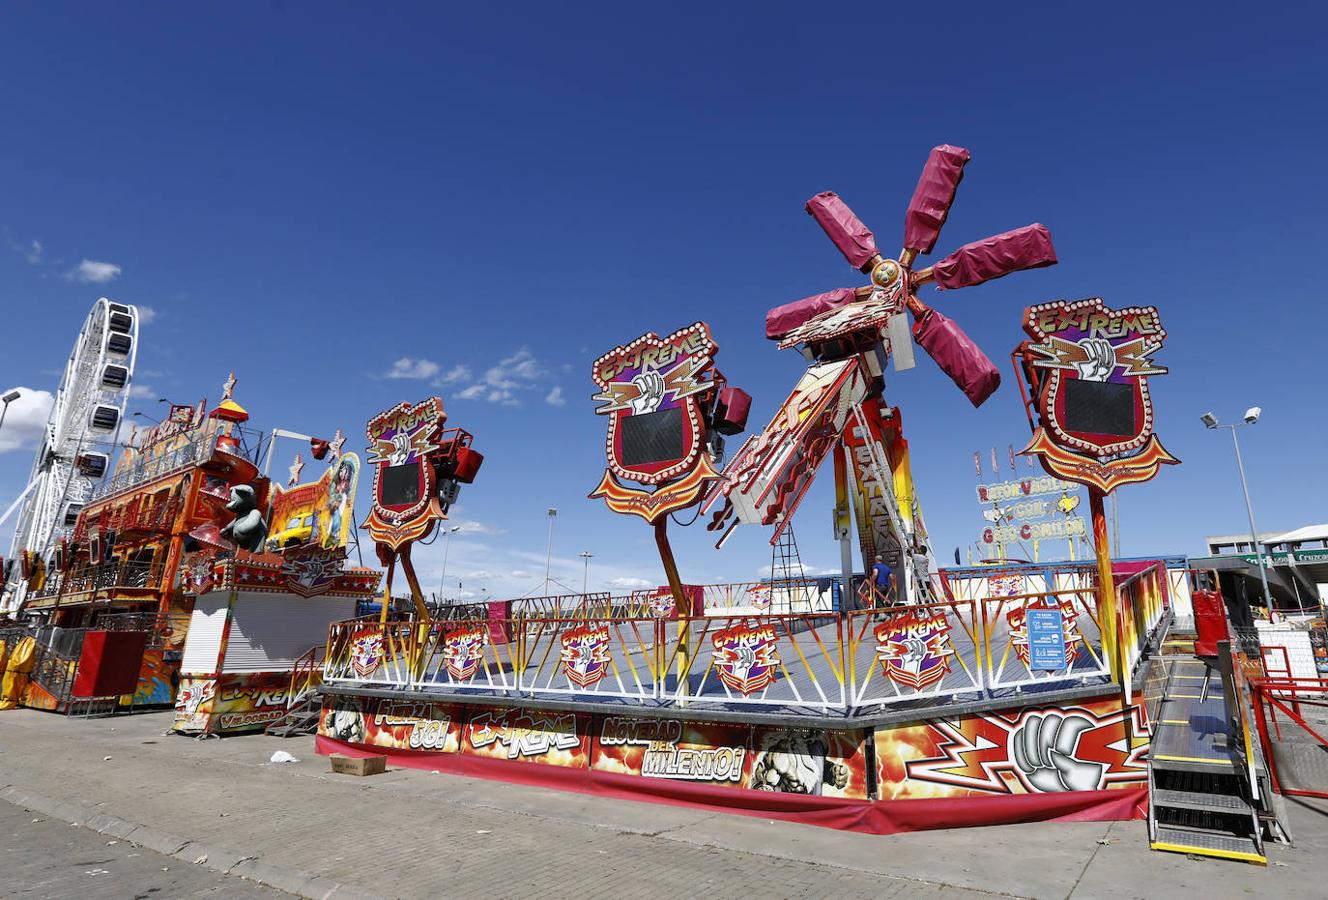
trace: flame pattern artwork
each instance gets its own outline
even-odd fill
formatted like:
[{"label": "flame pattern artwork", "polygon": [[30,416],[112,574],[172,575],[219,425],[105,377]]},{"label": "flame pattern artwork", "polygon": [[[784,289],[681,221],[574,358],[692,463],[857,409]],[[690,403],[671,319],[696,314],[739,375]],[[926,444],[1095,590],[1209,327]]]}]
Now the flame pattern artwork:
[{"label": "flame pattern artwork", "polygon": [[1142,707],[1123,708],[1118,696],[1073,705],[1017,708],[963,716],[952,720],[877,729],[874,737],[880,800],[1058,792],[1143,787],[1147,782],[1147,752]]}]

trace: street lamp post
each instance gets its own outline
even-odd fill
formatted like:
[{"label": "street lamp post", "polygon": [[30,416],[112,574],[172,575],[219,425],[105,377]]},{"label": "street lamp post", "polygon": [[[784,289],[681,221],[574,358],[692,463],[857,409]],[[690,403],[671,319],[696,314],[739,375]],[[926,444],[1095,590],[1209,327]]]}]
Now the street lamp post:
[{"label": "street lamp post", "polygon": [[442,603],[444,596],[446,573],[451,536],[461,530],[461,526],[451,526],[453,527],[441,529],[445,538],[444,555],[440,580],[439,602]]},{"label": "street lamp post", "polygon": [[589,551],[584,551],[579,554],[583,559],[585,563],[583,573],[583,589],[582,594],[585,595],[587,591],[588,575],[588,567],[590,559],[593,558],[593,554]]},{"label": "street lamp post", "polygon": [[3,401],[3,407],[0,411],[0,426],[2,428],[9,404],[20,398],[21,394],[17,389],[13,389],[0,397],[0,401]]},{"label": "street lamp post", "polygon": [[551,567],[551,559],[554,525],[557,513],[557,509],[552,507],[547,509],[547,513],[549,520],[549,525],[548,540],[546,554],[546,572],[544,582],[544,591],[547,596],[549,590]]},{"label": "street lamp post", "polygon": [[1255,425],[1261,416],[1261,408],[1256,406],[1247,410],[1244,416],[1244,422],[1228,425],[1221,425],[1215,416],[1210,412],[1201,416],[1201,420],[1208,429],[1213,430],[1220,428],[1229,429],[1232,437],[1250,529],[1253,550],[1256,556],[1266,605],[1271,615],[1273,608],[1266,573],[1264,555],[1260,545],[1243,465],[1236,429],[1242,425]]}]

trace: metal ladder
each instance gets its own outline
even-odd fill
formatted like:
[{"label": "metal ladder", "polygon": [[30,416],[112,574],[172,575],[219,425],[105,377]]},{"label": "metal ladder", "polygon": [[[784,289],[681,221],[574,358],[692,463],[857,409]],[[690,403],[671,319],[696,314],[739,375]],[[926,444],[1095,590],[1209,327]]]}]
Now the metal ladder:
[{"label": "metal ladder", "polygon": [[[895,493],[893,471],[884,457],[880,444],[870,438],[872,433],[862,403],[853,403],[851,414],[863,436],[868,458],[865,465],[881,488],[882,497],[893,529],[900,539],[902,552],[905,558],[901,560],[901,565],[907,575],[909,600],[920,596],[921,592],[909,549],[914,533],[912,520],[904,517],[899,507]],[[936,571],[936,561],[928,538],[923,543],[931,573]]]}]

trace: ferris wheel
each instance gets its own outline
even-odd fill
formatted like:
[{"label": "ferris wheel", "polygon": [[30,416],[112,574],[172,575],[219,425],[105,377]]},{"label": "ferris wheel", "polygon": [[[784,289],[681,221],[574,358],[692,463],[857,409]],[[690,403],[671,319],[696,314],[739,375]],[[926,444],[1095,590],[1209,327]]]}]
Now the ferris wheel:
[{"label": "ferris wheel", "polygon": [[[28,484],[16,502],[23,502],[9,557],[14,560],[24,548],[47,558],[58,539],[71,534],[80,510],[91,499],[97,484],[107,472],[122,422],[136,359],[139,314],[135,307],[101,298],[96,302],[81,329],[67,363],[32,468]],[[21,604],[24,588],[16,565],[7,597],[0,599],[0,608]]]}]

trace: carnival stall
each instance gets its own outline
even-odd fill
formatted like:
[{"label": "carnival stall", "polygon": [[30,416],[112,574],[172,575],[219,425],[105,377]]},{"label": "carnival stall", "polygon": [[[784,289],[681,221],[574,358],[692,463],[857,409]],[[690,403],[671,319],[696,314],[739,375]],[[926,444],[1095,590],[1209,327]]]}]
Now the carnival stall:
[{"label": "carnival stall", "polygon": [[204,556],[190,561],[186,590],[195,600],[181,666],[181,679],[173,730],[185,734],[227,735],[261,730],[282,719],[317,686],[324,639],[331,623],[355,617],[356,604],[373,594],[381,575],[370,569],[344,567],[345,547],[292,547],[283,554],[255,554],[242,559]]},{"label": "carnival stall", "polygon": [[249,415],[232,397],[234,378],[229,379],[219,404],[210,410],[204,400],[195,407],[174,405],[161,423],[130,435],[111,477],[99,485],[73,520],[69,537],[60,537],[50,555],[51,563],[40,580],[29,580],[23,614],[44,621],[53,639],[38,642],[40,658],[23,705],[63,711],[78,670],[81,641],[60,634],[91,630],[141,631],[146,634],[136,687],[126,693],[135,707],[173,704],[190,607],[179,589],[179,569],[186,549],[196,543],[191,532],[223,513],[233,486],[257,484],[262,499],[266,497],[266,481],[259,479],[253,449],[246,447],[243,426]]}]

